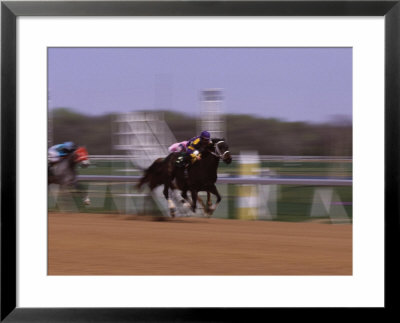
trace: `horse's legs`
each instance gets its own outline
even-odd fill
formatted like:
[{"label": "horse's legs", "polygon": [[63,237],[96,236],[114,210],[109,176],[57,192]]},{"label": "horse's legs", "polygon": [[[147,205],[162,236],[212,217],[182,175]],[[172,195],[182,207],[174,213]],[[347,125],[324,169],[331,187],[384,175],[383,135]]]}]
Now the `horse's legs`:
[{"label": "horse's legs", "polygon": [[198,196],[198,192],[196,190],[192,190],[191,192],[192,200],[192,211],[195,212],[196,210],[197,200]]},{"label": "horse's legs", "polygon": [[187,195],[187,190],[185,189],[181,192],[181,196],[182,198],[181,203],[182,203],[184,207],[189,209],[191,206],[191,204]]},{"label": "horse's legs", "polygon": [[185,200],[189,199],[188,198],[187,194],[187,190],[186,189],[181,192],[181,197]]},{"label": "horse's legs", "polygon": [[90,205],[91,202],[87,192],[85,193],[83,189],[83,187],[80,182],[75,182],[73,185],[75,189],[78,193],[79,194],[80,192],[83,196],[82,201],[84,205]]},{"label": "horse's legs", "polygon": [[[208,216],[211,216],[216,209],[222,198],[221,197],[215,185],[214,185],[210,188],[209,193],[210,193],[214,194],[217,198],[217,200],[215,204],[209,207],[208,212]],[[208,201],[211,202],[211,200]]]},{"label": "horse's legs", "polygon": [[211,195],[209,191],[207,191],[207,213],[209,213],[209,210],[211,207],[212,206]]},{"label": "horse's legs", "polygon": [[[207,206],[204,202],[202,198],[201,198],[199,195],[197,199],[198,201],[201,205],[203,207],[204,213],[208,213]],[[208,197],[208,193],[207,191],[207,195]]]},{"label": "horse's legs", "polygon": [[176,208],[174,203],[172,200],[169,196],[170,181],[169,183],[168,179],[164,184],[163,194],[166,199],[168,203],[168,207],[170,212],[171,217],[173,217],[175,216]]}]

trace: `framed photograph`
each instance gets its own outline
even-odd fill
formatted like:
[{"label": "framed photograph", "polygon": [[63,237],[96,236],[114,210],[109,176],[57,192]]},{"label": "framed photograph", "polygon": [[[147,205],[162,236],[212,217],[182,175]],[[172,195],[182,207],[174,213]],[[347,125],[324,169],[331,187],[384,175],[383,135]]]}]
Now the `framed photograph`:
[{"label": "framed photograph", "polygon": [[381,315],[396,310],[393,292],[398,285],[395,258],[399,244],[398,171],[400,1],[1,1],[1,184],[1,322],[49,321],[53,322],[202,321],[236,321],[240,315],[247,317],[282,310],[373,308]]}]

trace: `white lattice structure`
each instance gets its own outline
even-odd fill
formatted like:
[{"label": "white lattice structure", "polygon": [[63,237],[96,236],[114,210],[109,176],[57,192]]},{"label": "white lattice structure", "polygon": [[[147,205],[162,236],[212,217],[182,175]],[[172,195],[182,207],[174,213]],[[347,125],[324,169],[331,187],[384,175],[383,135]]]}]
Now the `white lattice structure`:
[{"label": "white lattice structure", "polygon": [[[165,158],[168,154],[168,147],[172,144],[176,142],[176,139],[166,123],[164,119],[163,113],[152,111],[137,111],[118,115],[114,121],[114,149],[122,151],[126,154],[132,163],[134,165],[140,169],[144,169],[148,167],[158,158]],[[152,197],[164,215],[169,215],[165,197],[162,193],[163,187],[160,186],[152,192]],[[182,211],[177,208],[177,216],[183,215]],[[179,198],[170,192],[171,197],[175,200]],[[130,194],[124,194],[127,196]]]},{"label": "white lattice structure", "polygon": [[156,158],[168,156],[168,146],[177,141],[164,120],[162,113],[150,111],[138,111],[119,115],[114,119],[114,149],[124,151],[126,155],[130,158],[133,164],[140,168],[147,168]]}]

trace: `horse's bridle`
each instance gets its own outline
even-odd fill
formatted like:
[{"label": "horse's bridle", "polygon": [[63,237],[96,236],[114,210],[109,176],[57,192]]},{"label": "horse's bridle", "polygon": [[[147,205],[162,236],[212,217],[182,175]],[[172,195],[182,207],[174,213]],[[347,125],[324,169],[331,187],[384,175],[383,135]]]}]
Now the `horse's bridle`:
[{"label": "horse's bridle", "polygon": [[221,140],[221,141],[218,142],[214,144],[215,148],[215,152],[210,151],[211,154],[223,160],[224,159],[226,154],[229,153],[229,150],[227,150],[223,153],[221,153],[220,148],[219,150],[218,144],[225,142]]}]

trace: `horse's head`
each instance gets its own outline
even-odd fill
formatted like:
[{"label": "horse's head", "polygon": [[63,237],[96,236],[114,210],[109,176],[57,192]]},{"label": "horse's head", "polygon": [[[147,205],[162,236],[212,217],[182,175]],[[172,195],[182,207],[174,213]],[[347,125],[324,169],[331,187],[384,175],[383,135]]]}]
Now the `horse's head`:
[{"label": "horse's head", "polygon": [[75,163],[79,163],[84,167],[86,167],[90,165],[89,156],[88,152],[86,148],[82,146],[81,146],[77,148],[74,153],[74,161]]},{"label": "horse's head", "polygon": [[214,150],[213,154],[219,158],[224,162],[227,164],[229,164],[232,162],[232,158],[229,151],[229,147],[224,138],[221,139],[215,138],[213,139],[212,140],[212,145],[214,149]]}]

